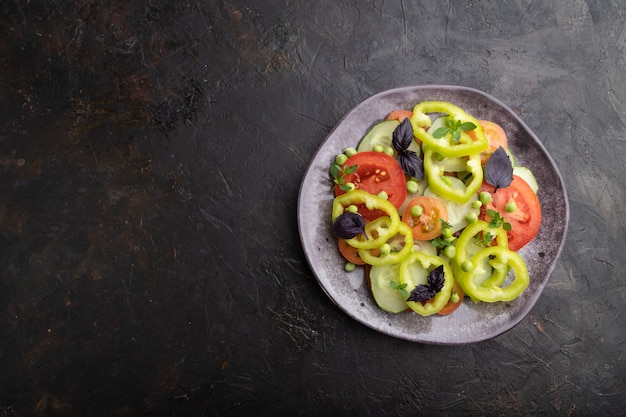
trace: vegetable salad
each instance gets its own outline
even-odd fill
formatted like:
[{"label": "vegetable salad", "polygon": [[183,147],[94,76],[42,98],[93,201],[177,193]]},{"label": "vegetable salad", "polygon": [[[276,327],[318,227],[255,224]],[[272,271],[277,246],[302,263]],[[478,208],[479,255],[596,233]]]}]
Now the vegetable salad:
[{"label": "vegetable salad", "polygon": [[533,174],[527,167],[517,166],[502,127],[491,121],[477,119],[456,105],[441,101],[424,101],[416,104],[412,110],[398,109],[374,125],[357,144],[336,157],[330,168],[334,196],[331,218],[339,249],[346,261],[345,269],[350,272],[363,267],[374,299],[380,308],[393,314],[409,310],[424,316],[453,313],[469,297],[474,302],[493,302],[510,301],[522,294],[529,284],[529,274],[524,260],[517,252],[535,237],[541,222],[541,208],[537,195],[538,185]]}]

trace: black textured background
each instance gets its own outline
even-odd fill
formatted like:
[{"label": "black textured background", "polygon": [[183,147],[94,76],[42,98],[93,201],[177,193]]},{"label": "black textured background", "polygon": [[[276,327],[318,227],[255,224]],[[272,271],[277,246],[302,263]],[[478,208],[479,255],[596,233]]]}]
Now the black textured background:
[{"label": "black textured background", "polygon": [[[330,415],[361,416],[436,415],[451,416],[620,416],[626,406],[624,304],[625,239],[626,21],[622,0],[495,1],[218,1],[116,0],[36,1],[4,0],[0,8],[0,416],[163,416]],[[477,88],[495,96],[515,110],[543,142],[563,174],[571,203],[571,226],[561,260],[536,307],[516,328],[492,340],[468,346],[440,347],[409,343],[378,334],[344,315],[323,295],[305,261],[296,227],[296,202],[300,181],[311,156],[335,124],[356,104],[380,90],[415,84],[454,84]]]}]

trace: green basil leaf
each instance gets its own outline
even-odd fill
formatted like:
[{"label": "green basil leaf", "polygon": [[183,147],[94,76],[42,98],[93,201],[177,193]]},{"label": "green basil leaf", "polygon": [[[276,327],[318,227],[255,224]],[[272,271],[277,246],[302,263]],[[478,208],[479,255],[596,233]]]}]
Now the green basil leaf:
[{"label": "green basil leaf", "polygon": [[432,134],[433,137],[436,138],[441,138],[445,137],[448,133],[449,132],[449,128],[443,127],[439,127],[441,128],[437,128]]},{"label": "green basil leaf", "polygon": [[460,125],[459,128],[464,131],[470,131],[476,129],[477,126],[474,123],[470,122],[465,122]]}]

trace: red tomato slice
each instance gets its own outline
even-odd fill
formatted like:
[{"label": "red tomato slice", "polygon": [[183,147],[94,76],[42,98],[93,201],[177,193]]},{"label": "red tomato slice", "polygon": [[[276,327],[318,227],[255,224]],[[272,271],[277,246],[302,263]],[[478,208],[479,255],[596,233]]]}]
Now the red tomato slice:
[{"label": "red tomato slice", "polygon": [[[344,175],[345,183],[350,182],[354,184],[356,188],[367,192],[371,194],[377,195],[383,191],[387,192],[388,200],[398,209],[403,203],[407,195],[405,174],[396,159],[386,154],[379,152],[370,151],[366,152],[360,152],[348,158],[343,167],[357,166],[356,172]],[[370,211],[364,207],[359,207],[359,213],[367,220],[372,220],[386,214],[379,210]],[[336,196],[346,193],[338,187],[334,187]]]},{"label": "red tomato slice", "polygon": [[339,250],[342,255],[347,261],[352,263],[356,265],[364,265],[367,263],[362,260],[358,253],[358,249],[351,246],[347,243],[345,239],[338,238],[338,246]]},{"label": "red tomato slice", "polygon": [[406,118],[411,118],[413,114],[413,112],[409,110],[396,110],[389,113],[389,114],[386,118],[386,120],[397,120],[401,122]]},{"label": "red tomato slice", "polygon": [[[478,192],[488,191],[492,196],[492,201],[481,208],[480,218],[486,221],[491,221],[486,212],[489,209],[499,212],[501,217],[511,225],[511,230],[507,232],[510,249],[516,251],[523,247],[534,238],[538,231],[541,223],[542,216],[540,203],[537,196],[532,189],[524,180],[519,177],[514,175],[513,180],[510,186],[505,188],[500,188],[494,192],[494,186],[484,182]],[[506,205],[510,202],[514,203],[516,208],[513,212],[506,212]]]},{"label": "red tomato slice", "polygon": [[464,299],[464,292],[460,285],[455,281],[452,290],[452,294],[457,293],[460,299],[455,303],[450,300],[448,302],[437,314],[442,315],[447,315],[455,311],[462,303]]},{"label": "red tomato slice", "polygon": [[493,122],[485,120],[479,120],[479,123],[483,129],[485,135],[488,141],[489,149],[481,154],[481,163],[485,165],[492,153],[496,151],[500,146],[506,150],[508,145],[508,140],[505,132],[501,126]]},{"label": "red tomato slice", "polygon": [[[407,224],[412,228],[414,238],[418,240],[430,240],[434,239],[440,235],[442,227],[441,220],[448,221],[448,212],[447,208],[441,199],[433,196],[418,196],[409,201],[404,211],[402,218],[403,222]],[[422,214],[415,217],[411,214],[411,209],[416,206],[422,206]]]}]

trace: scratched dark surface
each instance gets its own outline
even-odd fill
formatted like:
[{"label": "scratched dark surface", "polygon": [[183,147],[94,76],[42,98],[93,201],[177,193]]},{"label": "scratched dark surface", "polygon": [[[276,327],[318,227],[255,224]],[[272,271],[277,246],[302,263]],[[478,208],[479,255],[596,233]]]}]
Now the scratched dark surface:
[{"label": "scratched dark surface", "polygon": [[[4,0],[0,8],[0,416],[195,416],[300,415],[389,416],[412,415],[475,416],[619,416],[626,406],[625,277],[626,19],[622,0],[495,1],[355,2],[340,0],[304,1],[217,1],[116,0],[36,1]],[[562,256],[538,304],[520,324],[498,338],[472,345],[441,347],[405,342],[375,332],[347,317],[323,294],[305,260],[297,231],[296,204],[300,181],[315,150],[346,112],[368,96],[386,89],[413,84],[454,84],[476,88],[495,96],[514,109],[543,142],[563,174],[571,205],[571,224]]]}]

